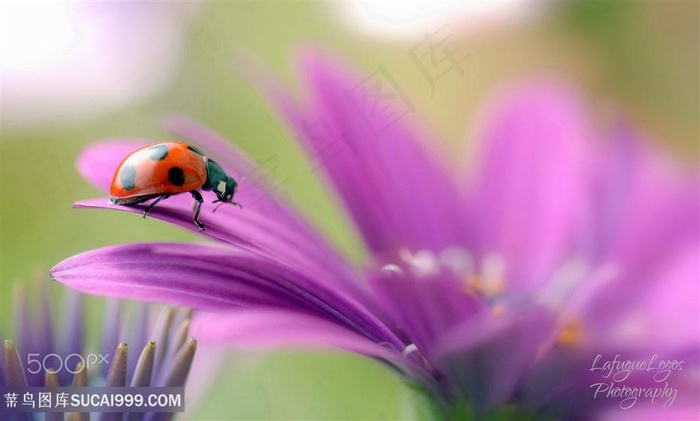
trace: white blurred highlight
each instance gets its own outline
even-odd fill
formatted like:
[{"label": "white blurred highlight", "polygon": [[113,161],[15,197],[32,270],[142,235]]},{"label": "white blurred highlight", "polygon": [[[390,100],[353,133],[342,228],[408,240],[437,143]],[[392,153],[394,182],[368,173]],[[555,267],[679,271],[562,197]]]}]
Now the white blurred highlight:
[{"label": "white blurred highlight", "polygon": [[336,12],[341,20],[348,24],[354,29],[374,35],[397,39],[421,37],[427,32],[434,31],[445,25],[451,25],[453,30],[468,34],[473,34],[504,26],[517,24],[529,21],[540,13],[541,0],[483,0],[479,1],[471,0],[462,1],[446,0],[413,0],[405,1],[383,0],[355,1],[337,3]]},{"label": "white blurred highlight", "polygon": [[0,15],[0,58],[2,69],[2,110],[3,126],[10,128],[94,117],[96,114],[146,98],[162,88],[176,71],[185,24],[196,7],[196,3],[182,2],[86,2],[64,1],[40,2],[10,2],[2,1]]},{"label": "white blurred highlight", "polygon": [[3,70],[34,68],[46,66],[59,59],[71,49],[79,40],[77,30],[70,22],[65,3],[43,3],[40,8],[30,3],[3,3],[2,10],[2,24],[0,28],[0,36],[3,41],[0,45],[0,61],[3,65]]}]

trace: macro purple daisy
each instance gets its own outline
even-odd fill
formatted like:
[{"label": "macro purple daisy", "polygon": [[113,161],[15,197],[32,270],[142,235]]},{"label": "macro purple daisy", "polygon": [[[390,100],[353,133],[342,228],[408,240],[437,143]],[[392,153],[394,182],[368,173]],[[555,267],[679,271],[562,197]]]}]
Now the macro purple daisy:
[{"label": "macro purple daisy", "polygon": [[[537,81],[508,88],[491,106],[481,135],[478,165],[457,169],[392,108],[366,102],[359,77],[336,61],[308,52],[298,61],[308,91],[304,103],[298,103],[273,81],[259,84],[330,185],[361,236],[368,256],[361,265],[352,265],[305,218],[293,210],[268,184],[244,177],[263,171],[218,133],[180,116],[167,121],[168,131],[215,158],[241,185],[236,198],[245,209],[224,206],[214,215],[206,203],[200,218],[207,228],[201,233],[192,222],[191,197],[182,194],[159,204],[149,216],[195,232],[210,242],[125,244],[86,252],[59,263],[50,271],[56,280],[87,293],[189,306],[199,310],[192,325],[200,341],[230,346],[313,346],[338,348],[372,357],[397,370],[408,381],[430,392],[443,416],[593,418],[620,411],[620,417],[646,405],[669,416],[697,407],[698,339],[698,217],[699,206],[697,170],[685,169],[663,157],[622,122],[603,136],[591,124],[580,96],[564,82]],[[77,164],[82,175],[105,193],[122,156],[154,140],[118,139],[94,143],[83,152]],[[633,370],[619,382],[604,375],[619,353],[615,372],[645,360],[678,362],[663,384],[648,370]],[[76,207],[143,212],[143,207],[114,206],[105,197],[76,203]],[[644,397],[665,386],[676,390],[675,396]],[[623,393],[642,394],[630,407],[629,402]]]}]

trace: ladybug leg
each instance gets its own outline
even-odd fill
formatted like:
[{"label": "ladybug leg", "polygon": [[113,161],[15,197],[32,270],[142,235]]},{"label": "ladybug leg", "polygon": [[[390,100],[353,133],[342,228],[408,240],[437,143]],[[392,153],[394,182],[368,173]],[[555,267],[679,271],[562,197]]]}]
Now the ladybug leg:
[{"label": "ladybug leg", "polygon": [[143,214],[142,217],[145,218],[157,204],[161,201],[171,196],[169,194],[165,194],[160,196],[145,209]]},{"label": "ladybug leg", "polygon": [[195,200],[195,206],[193,220],[194,223],[201,231],[205,231],[205,226],[200,222],[198,218],[200,213],[201,207],[203,203],[203,199],[200,193],[196,190],[189,191]]}]

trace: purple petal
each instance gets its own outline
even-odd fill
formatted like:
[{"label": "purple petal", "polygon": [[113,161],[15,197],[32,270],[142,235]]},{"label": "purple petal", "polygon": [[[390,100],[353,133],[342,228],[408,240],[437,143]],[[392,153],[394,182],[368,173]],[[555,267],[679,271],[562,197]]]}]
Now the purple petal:
[{"label": "purple petal", "polygon": [[472,319],[444,335],[442,339],[436,346],[435,361],[438,366],[465,395],[478,414],[502,404],[508,400],[525,371],[536,359],[538,349],[545,341],[551,333],[552,317],[549,312],[540,308],[530,308],[523,310],[515,310],[496,316],[486,312],[480,317]]},{"label": "purple petal", "polygon": [[137,244],[108,247],[87,252],[74,256],[56,265],[50,272],[53,278],[83,292],[100,294],[117,298],[138,299],[208,309],[224,309],[234,305],[289,305],[288,297],[283,297],[284,292],[272,284],[266,285],[258,279],[252,279],[240,270],[236,271],[231,265],[236,256],[232,251],[202,245],[157,243],[153,244]]},{"label": "purple petal", "polygon": [[[61,337],[58,343],[65,359],[68,355],[75,354],[79,354],[84,351],[85,334],[84,336],[85,322],[85,308],[84,297],[76,291],[68,290],[63,298],[64,304],[62,326],[60,333]],[[62,383],[65,384],[71,380],[72,376],[69,370],[62,370],[58,373]]]},{"label": "purple petal", "polygon": [[401,274],[384,272],[370,278],[371,286],[378,299],[384,306],[396,322],[399,329],[407,334],[422,354],[429,359],[435,339],[447,331],[464,322],[481,310],[485,305],[472,295],[454,279],[443,276],[420,278]]},{"label": "purple petal", "polygon": [[700,402],[698,402],[697,397],[700,392],[696,389],[695,394],[696,398],[695,402],[680,403],[674,402],[668,407],[664,406],[668,399],[662,399],[660,403],[658,401],[653,403],[639,403],[632,408],[623,410],[617,405],[599,413],[594,419],[597,421],[658,421],[663,420],[692,421],[697,420],[700,413]]},{"label": "purple petal", "polygon": [[479,228],[479,252],[483,254],[497,253],[503,256],[508,264],[507,277],[511,287],[517,289],[530,289],[542,284],[570,245],[577,209],[581,208],[583,165],[583,144],[589,140],[582,110],[575,93],[565,86],[547,83],[527,85],[508,92],[504,99],[497,102],[492,119],[487,126],[483,162],[470,202]]},{"label": "purple petal", "polygon": [[402,372],[409,374],[415,379],[423,379],[426,384],[432,384],[427,371],[421,366],[415,364],[401,355],[397,350],[391,348],[385,343],[371,341],[351,330],[322,318],[307,314],[280,309],[246,308],[224,313],[196,313],[192,327],[193,335],[209,346],[218,346],[225,345],[238,348],[305,347],[340,349],[380,359]]},{"label": "purple petal", "polygon": [[[310,103],[304,112],[296,106],[283,91],[269,85],[261,87],[268,92],[295,134],[309,153],[317,166],[322,168],[357,225],[371,251],[378,255],[395,253],[402,247],[439,250],[457,243],[463,233],[461,229],[463,214],[458,191],[448,176],[444,163],[437,159],[416,134],[404,124],[413,117],[412,108],[405,114],[391,105],[374,103],[375,107],[366,107],[368,84],[376,83],[351,74],[341,65],[313,54],[305,54],[299,62],[310,92]],[[380,73],[379,78],[392,76]]]},{"label": "purple petal", "polygon": [[[580,349],[576,347],[555,347],[536,363],[522,380],[522,390],[518,400],[519,405],[534,411],[545,407],[551,417],[565,419],[576,414],[586,418],[590,417],[590,413],[611,402],[602,400],[593,401],[590,387],[601,379],[600,372],[593,372],[589,369],[596,356],[588,349]],[[603,352],[609,348],[597,349],[597,352]]]},{"label": "purple petal", "polygon": [[149,314],[149,306],[143,302],[137,302],[133,307],[127,323],[128,328],[124,335],[128,338],[128,343],[134,355],[127,360],[127,378],[131,379],[134,374],[138,360],[136,356],[144,350],[151,339],[148,332],[149,324],[143,322],[148,320]]},{"label": "purple petal", "polygon": [[107,247],[74,256],[56,265],[51,272],[54,278],[80,291],[114,297],[153,301],[211,310],[229,309],[235,306],[264,306],[299,309],[315,313],[348,327],[374,340],[402,350],[403,346],[390,330],[360,304],[341,289],[265,257],[237,249],[190,244],[154,243]]},{"label": "purple petal", "polygon": [[[108,299],[104,305],[104,313],[102,325],[102,338],[100,352],[109,353],[116,349],[120,341],[120,322],[123,314],[122,303],[120,300]],[[101,365],[100,369],[102,375],[106,377],[109,367],[106,365]]]},{"label": "purple petal", "polygon": [[[149,218],[158,219],[179,226],[197,233],[285,263],[293,268],[314,273],[328,283],[337,285],[353,297],[371,307],[372,303],[368,298],[365,287],[357,282],[351,269],[333,252],[318,245],[297,236],[295,231],[289,230],[278,222],[260,214],[243,209],[221,209],[215,213],[202,212],[200,219],[206,226],[206,231],[202,232],[192,223],[191,197],[182,195],[177,195],[160,204],[149,213]],[[76,203],[74,207],[85,208],[110,209],[141,214],[145,206],[125,206],[113,205],[106,199],[93,199]],[[138,219],[135,223],[144,223]]]},{"label": "purple petal", "polygon": [[599,257],[617,261],[643,272],[657,260],[665,258],[666,251],[674,252],[676,247],[697,243],[700,236],[700,184],[697,170],[683,169],[634,135],[628,127],[621,123],[614,131],[612,141],[604,146],[600,152],[602,165],[595,177],[593,188],[593,216],[590,225],[597,228],[593,252]]},{"label": "purple petal", "polygon": [[193,321],[192,332],[200,341],[209,345],[226,345],[238,347],[255,347],[304,346],[331,348],[338,348],[374,357],[395,357],[399,354],[348,329],[322,318],[307,314],[281,309],[246,308],[223,313],[198,313]]},{"label": "purple petal", "polygon": [[[663,344],[664,349],[680,348],[700,345],[700,319],[688,315],[695,314],[700,306],[700,287],[697,282],[700,277],[700,266],[698,262],[700,249],[697,244],[677,251],[669,256],[657,265],[649,267],[647,273],[640,274],[635,271],[628,271],[613,279],[598,283],[586,284],[576,293],[572,301],[568,304],[569,312],[583,325],[586,341],[590,343],[624,346],[643,346],[651,342]],[[620,300],[620,297],[630,297],[634,299]]]}]

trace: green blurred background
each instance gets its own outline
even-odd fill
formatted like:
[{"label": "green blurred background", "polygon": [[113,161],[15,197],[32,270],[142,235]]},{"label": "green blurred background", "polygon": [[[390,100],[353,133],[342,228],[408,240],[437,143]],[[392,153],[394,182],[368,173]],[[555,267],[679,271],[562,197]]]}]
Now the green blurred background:
[{"label": "green blurred background", "polygon": [[[12,81],[3,76],[0,188],[1,212],[0,331],[13,335],[12,290],[16,284],[25,283],[67,256],[109,244],[146,241],[193,241],[194,236],[153,220],[144,221],[131,214],[70,209],[73,201],[101,195],[78,176],[73,164],[82,147],[97,139],[127,137],[166,138],[159,123],[166,113],[184,112],[226,135],[267,168],[273,178],[283,181],[283,193],[352,259],[360,263],[364,255],[359,242],[337,204],[280,121],[246,81],[232,70],[234,53],[246,50],[260,58],[293,90],[300,91],[292,63],[293,54],[301,46],[317,46],[343,57],[368,75],[384,65],[411,100],[426,132],[435,139],[435,147],[462,157],[473,140],[471,134],[478,130],[477,114],[490,92],[510,80],[549,74],[562,75],[577,82],[589,101],[592,118],[604,128],[621,109],[642,132],[684,161],[698,163],[698,2],[570,2],[556,6],[522,2],[528,13],[515,19],[495,19],[487,25],[470,25],[485,20],[479,16],[449,23],[449,45],[467,53],[463,75],[452,73],[436,82],[434,93],[406,52],[420,42],[422,34],[448,24],[434,21],[403,36],[388,36],[361,30],[350,17],[350,9],[337,3],[305,2],[284,3],[220,2],[189,3],[180,26],[182,41],[172,77],[152,95],[85,116],[47,119],[29,114],[20,124],[7,117],[16,105],[6,91]],[[229,357],[209,393],[191,416],[197,418],[302,418],[389,419],[414,416],[421,399],[382,365],[356,356],[333,353],[276,351],[269,353],[236,352]],[[101,300],[93,299],[87,311],[100,315]],[[22,41],[4,32],[2,42],[4,46]],[[128,25],[113,29],[118,34],[132,30]],[[147,36],[168,36],[155,30]],[[52,284],[52,291],[60,295],[60,287]],[[142,78],[160,77],[146,72]],[[97,323],[89,334],[96,335]]]}]

